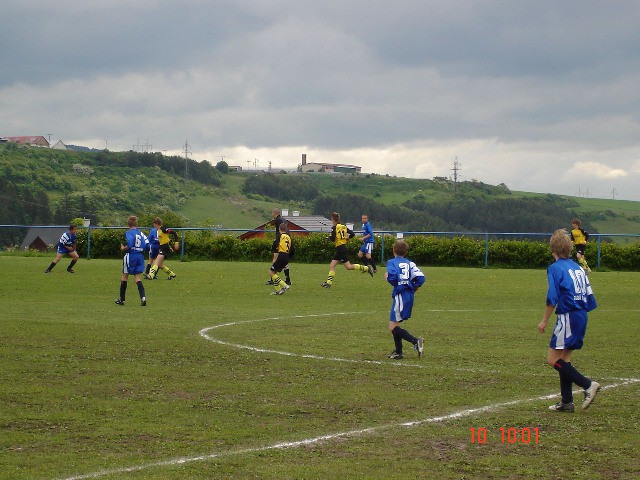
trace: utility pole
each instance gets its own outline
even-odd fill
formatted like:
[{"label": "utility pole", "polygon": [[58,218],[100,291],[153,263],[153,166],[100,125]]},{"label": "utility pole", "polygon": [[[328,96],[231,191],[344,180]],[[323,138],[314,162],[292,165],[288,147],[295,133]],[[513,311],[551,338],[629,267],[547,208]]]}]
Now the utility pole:
[{"label": "utility pole", "polygon": [[453,172],[454,187],[454,191],[457,191],[458,175],[458,173],[460,170],[461,165],[458,161],[458,157],[456,156],[453,164],[453,168],[451,169]]},{"label": "utility pole", "polygon": [[614,187],[611,192],[612,196],[612,199],[616,200],[615,199],[615,197],[617,193],[617,191]]},{"label": "utility pole", "polygon": [[188,165],[189,156],[191,152],[191,146],[188,144],[188,140],[185,140],[184,150],[185,158],[185,180],[187,180],[189,176],[189,163]]}]

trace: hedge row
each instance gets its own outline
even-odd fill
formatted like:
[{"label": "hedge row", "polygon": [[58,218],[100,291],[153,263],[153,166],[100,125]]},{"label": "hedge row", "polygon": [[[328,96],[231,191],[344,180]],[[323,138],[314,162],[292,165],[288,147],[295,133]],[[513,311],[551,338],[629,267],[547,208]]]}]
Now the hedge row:
[{"label": "hedge row", "polygon": [[[268,262],[272,259],[271,248],[274,234],[243,241],[232,235],[217,235],[209,231],[185,231],[184,236],[184,260],[253,261]],[[484,239],[460,236],[450,237],[427,235],[415,235],[405,238],[410,248],[409,257],[419,265],[442,266],[484,267],[486,243]],[[547,241],[519,240],[490,240],[488,244],[488,265],[492,267],[509,268],[545,268],[552,260]],[[315,234],[294,237],[295,254],[293,261],[301,263],[326,263],[333,258],[334,247],[325,234]],[[621,245],[602,242],[600,254],[601,267],[613,270],[640,271],[640,243]],[[119,258],[121,254],[119,248],[125,230],[107,230],[97,229],[91,231],[90,258]],[[392,258],[393,236],[387,235],[375,242],[373,256],[379,263],[384,243],[384,259]],[[79,255],[86,257],[88,245],[86,229],[78,229]],[[593,242],[587,245],[586,254],[591,266],[596,267],[597,245]],[[348,247],[354,261],[361,243],[357,238],[349,240]]]}]

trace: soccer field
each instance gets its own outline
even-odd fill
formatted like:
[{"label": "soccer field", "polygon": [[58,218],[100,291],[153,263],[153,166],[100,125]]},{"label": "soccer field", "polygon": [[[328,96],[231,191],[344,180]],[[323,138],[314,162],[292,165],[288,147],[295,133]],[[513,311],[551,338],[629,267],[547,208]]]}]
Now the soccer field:
[{"label": "soccer field", "polygon": [[[177,279],[145,281],[148,305],[141,308],[133,279],[128,286],[126,306],[117,306],[120,261],[80,259],[73,275],[66,272],[66,258],[49,276],[43,273],[51,259],[0,256],[0,379],[0,479],[86,479],[447,479],[558,478],[621,479],[640,478],[640,449],[637,445],[640,420],[640,273],[594,272],[590,277],[599,308],[590,314],[584,349],[573,355],[575,367],[604,386],[589,410],[566,414],[546,409],[559,398],[559,375],[545,363],[550,331],[542,335],[535,329],[544,311],[546,276],[544,270],[505,270],[422,267],[428,281],[416,296],[413,316],[405,326],[413,335],[425,337],[426,356],[421,359],[405,344],[404,360],[388,360],[394,342],[387,330],[391,289],[384,279],[384,268],[374,277],[339,267],[332,290],[320,288],[327,275],[327,265],[291,265],[293,287],[283,296],[271,296],[266,263],[168,262]],[[575,391],[578,405],[583,395]]]}]

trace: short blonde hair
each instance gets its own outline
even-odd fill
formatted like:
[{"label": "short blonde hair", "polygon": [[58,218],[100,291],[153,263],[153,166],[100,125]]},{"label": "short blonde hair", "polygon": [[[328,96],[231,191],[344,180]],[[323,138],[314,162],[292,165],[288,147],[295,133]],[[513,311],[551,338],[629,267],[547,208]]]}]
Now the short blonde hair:
[{"label": "short blonde hair", "polygon": [[560,258],[569,258],[570,255],[573,248],[573,243],[568,233],[565,229],[557,229],[553,234],[550,240],[550,245],[551,253],[556,255]]},{"label": "short blonde hair", "polygon": [[128,217],[128,226],[131,227],[137,227],[138,225],[138,220],[137,216],[133,215],[132,215]]}]

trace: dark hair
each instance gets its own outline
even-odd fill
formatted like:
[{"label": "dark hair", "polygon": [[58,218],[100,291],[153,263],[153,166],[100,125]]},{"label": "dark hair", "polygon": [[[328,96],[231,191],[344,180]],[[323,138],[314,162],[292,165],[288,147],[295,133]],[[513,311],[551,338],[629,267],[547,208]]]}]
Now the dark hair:
[{"label": "dark hair", "polygon": [[332,212],[331,216],[332,220],[336,220],[334,221],[338,222],[340,221],[340,214],[337,212]]},{"label": "dark hair", "polygon": [[73,224],[70,224],[69,226],[69,230],[73,230],[73,229],[77,228],[77,226]]}]

